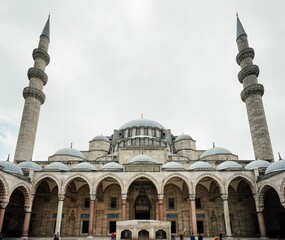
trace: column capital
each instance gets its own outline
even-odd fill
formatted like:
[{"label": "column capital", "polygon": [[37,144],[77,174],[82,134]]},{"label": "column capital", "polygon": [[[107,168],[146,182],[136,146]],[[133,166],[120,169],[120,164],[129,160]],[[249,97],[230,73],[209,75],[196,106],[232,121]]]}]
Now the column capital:
[{"label": "column capital", "polygon": [[163,200],[164,196],[164,194],[160,194],[159,192],[158,196],[158,200]]},{"label": "column capital", "polygon": [[96,194],[91,193],[90,196],[90,201],[94,201],[96,198]]},{"label": "column capital", "polygon": [[63,201],[65,197],[65,194],[58,194],[59,201]]},{"label": "column capital", "polygon": [[1,202],[0,205],[1,208],[6,208],[8,204],[8,202]]},{"label": "column capital", "polygon": [[227,201],[228,199],[228,194],[221,194],[221,197],[223,201]]},{"label": "column capital", "polygon": [[259,213],[263,213],[264,207],[262,206],[256,206],[256,212]]},{"label": "column capital", "polygon": [[194,194],[189,194],[189,197],[190,201],[194,201],[196,197],[196,195]]},{"label": "column capital", "polygon": [[30,213],[32,212],[32,206],[24,206],[25,212]]},{"label": "column capital", "polygon": [[121,194],[122,200],[126,200],[127,198],[127,194],[125,193],[123,193]]}]

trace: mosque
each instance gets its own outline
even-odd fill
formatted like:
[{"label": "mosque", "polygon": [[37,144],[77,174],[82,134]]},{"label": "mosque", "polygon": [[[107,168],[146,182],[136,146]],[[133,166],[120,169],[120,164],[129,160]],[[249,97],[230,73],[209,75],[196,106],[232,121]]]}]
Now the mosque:
[{"label": "mosque", "polygon": [[46,101],[43,89],[49,78],[44,71],[50,60],[48,49],[50,40],[49,17],[40,36],[39,45],[33,52],[34,66],[28,70],[29,86],[22,91],[25,101],[16,148],[14,161],[0,161],[0,231],[3,236],[26,239],[35,237],[50,238],[55,233],[60,233],[61,237],[92,238],[108,236],[115,231],[118,239],[168,239],[172,236],[199,234],[206,236],[213,236],[221,233],[225,237],[270,237],[285,236],[285,160],[274,161],[269,132],[266,121],[262,100],[264,88],[258,81],[259,67],[253,64],[254,49],[249,47],[246,32],[237,16],[237,34],[236,39],[238,50],[236,61],[241,68],[237,78],[243,86],[241,97],[246,106],[255,157],[251,160],[244,160],[225,148],[215,146],[207,150],[196,149],[196,141],[188,134],[176,135],[167,127],[153,120],[143,119],[132,120],[115,129],[111,136],[96,136],[90,140],[88,149],[79,151],[73,148],[63,148],[48,157],[47,161],[33,161],[33,150],[41,105]]}]

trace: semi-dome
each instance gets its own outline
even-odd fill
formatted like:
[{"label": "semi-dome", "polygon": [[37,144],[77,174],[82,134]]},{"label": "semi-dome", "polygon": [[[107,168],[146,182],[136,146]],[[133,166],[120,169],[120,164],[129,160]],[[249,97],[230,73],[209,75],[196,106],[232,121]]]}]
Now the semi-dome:
[{"label": "semi-dome", "polygon": [[267,174],[275,172],[284,171],[285,169],[285,160],[281,159],[283,160],[279,160],[273,163],[268,166],[265,172],[265,174]]},{"label": "semi-dome", "polygon": [[222,170],[233,169],[231,170],[235,169],[239,169],[242,168],[242,165],[236,162],[232,161],[226,161],[217,166],[217,170]]},{"label": "semi-dome", "polygon": [[147,155],[141,154],[142,155],[138,155],[134,157],[130,160],[129,159],[128,163],[143,163],[141,162],[146,163],[156,163],[156,160],[155,160],[151,157]]},{"label": "semi-dome", "polygon": [[189,170],[204,169],[208,169],[206,170],[212,169],[212,167],[209,163],[202,161],[198,161],[194,163],[189,167]]},{"label": "semi-dome", "polygon": [[69,155],[75,157],[77,157],[85,159],[85,156],[78,150],[74,148],[63,148],[59,150],[53,155]]},{"label": "semi-dome", "polygon": [[101,169],[102,170],[122,170],[123,168],[124,167],[120,164],[116,162],[109,162],[105,164]]},{"label": "semi-dome", "polygon": [[137,120],[133,120],[124,124],[124,125],[119,128],[119,130],[128,128],[139,127],[150,127],[162,129],[165,129],[165,127],[158,123],[152,120],[146,119],[135,119]]},{"label": "semi-dome", "polygon": [[193,139],[190,135],[186,134],[182,134],[178,136],[175,140],[175,141],[186,140],[193,140]]},{"label": "semi-dome", "polygon": [[245,168],[247,170],[252,170],[262,168],[267,168],[270,164],[270,162],[263,160],[255,160],[251,162],[246,165]]},{"label": "semi-dome", "polygon": [[210,156],[215,155],[220,155],[229,154],[233,154],[230,151],[224,148],[218,147],[214,147],[212,148],[211,148],[207,150],[201,154],[200,159]]},{"label": "semi-dome", "polygon": [[97,135],[99,136],[95,136],[93,139],[93,141],[103,141],[110,142],[110,141],[107,137],[102,135]]},{"label": "semi-dome", "polygon": [[22,169],[27,169],[35,171],[41,171],[42,169],[42,167],[36,163],[31,161],[24,161],[26,162],[22,162],[17,165]]},{"label": "semi-dome", "polygon": [[64,164],[60,162],[53,162],[49,164],[44,168],[47,170],[56,170],[65,171],[69,171],[69,168]]},{"label": "semi-dome", "polygon": [[162,167],[162,169],[167,170],[182,170],[182,169],[184,170],[183,166],[179,163],[174,161],[169,162],[165,163]]},{"label": "semi-dome", "polygon": [[76,170],[84,170],[91,171],[95,171],[97,170],[95,166],[92,164],[88,162],[82,162],[77,164],[71,169]]},{"label": "semi-dome", "polygon": [[18,174],[23,175],[23,173],[20,167],[14,163],[7,161],[0,161],[0,166],[1,166],[5,169],[2,169],[6,172]]}]

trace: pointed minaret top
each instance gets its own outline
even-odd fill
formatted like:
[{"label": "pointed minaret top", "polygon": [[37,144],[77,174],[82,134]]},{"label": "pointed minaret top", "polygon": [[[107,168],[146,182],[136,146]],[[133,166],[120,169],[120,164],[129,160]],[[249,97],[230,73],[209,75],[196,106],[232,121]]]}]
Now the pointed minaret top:
[{"label": "pointed minaret top", "polygon": [[240,36],[244,35],[248,36],[247,35],[242,25],[238,16],[238,13],[236,13],[237,19],[237,34],[236,38],[237,40]]},{"label": "pointed minaret top", "polygon": [[49,13],[48,19],[40,36],[40,37],[43,36],[48,37],[46,38],[50,39],[50,15]]}]

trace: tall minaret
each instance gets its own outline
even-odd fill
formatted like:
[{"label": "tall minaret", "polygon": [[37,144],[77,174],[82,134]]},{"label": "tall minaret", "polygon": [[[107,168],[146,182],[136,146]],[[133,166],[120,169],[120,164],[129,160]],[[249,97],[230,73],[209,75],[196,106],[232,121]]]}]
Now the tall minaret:
[{"label": "tall minaret", "polygon": [[36,134],[41,105],[45,102],[45,95],[42,91],[44,85],[46,85],[48,78],[47,74],[45,72],[45,67],[49,64],[50,58],[48,54],[48,48],[50,40],[49,32],[50,24],[50,15],[40,36],[38,48],[34,49],[32,56],[34,60],[34,67],[30,68],[27,74],[30,81],[28,87],[24,88],[23,95],[25,102],[21,122],[17,143],[15,154],[14,161],[31,161],[33,153],[34,145]]},{"label": "tall minaret", "polygon": [[249,123],[252,139],[255,157],[255,159],[274,160],[272,149],[269,133],[266,120],[265,113],[263,105],[262,98],[264,91],[263,85],[258,83],[257,78],[259,74],[259,67],[253,64],[254,50],[250,48],[248,42],[247,35],[237,15],[237,38],[236,40],[239,52],[236,57],[236,62],[240,65],[241,69],[238,75],[239,82],[243,84],[243,90],[241,93],[241,99],[246,105]]}]

